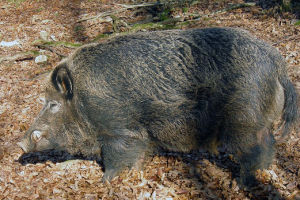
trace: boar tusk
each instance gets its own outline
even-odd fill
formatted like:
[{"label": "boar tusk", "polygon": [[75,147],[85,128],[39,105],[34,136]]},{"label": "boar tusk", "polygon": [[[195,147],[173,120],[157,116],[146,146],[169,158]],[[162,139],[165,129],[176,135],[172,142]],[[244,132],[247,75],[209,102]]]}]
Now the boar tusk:
[{"label": "boar tusk", "polygon": [[27,153],[28,152],[28,148],[27,150],[25,143],[24,145],[24,141],[22,142],[18,142],[17,145],[25,152],[23,153]]}]

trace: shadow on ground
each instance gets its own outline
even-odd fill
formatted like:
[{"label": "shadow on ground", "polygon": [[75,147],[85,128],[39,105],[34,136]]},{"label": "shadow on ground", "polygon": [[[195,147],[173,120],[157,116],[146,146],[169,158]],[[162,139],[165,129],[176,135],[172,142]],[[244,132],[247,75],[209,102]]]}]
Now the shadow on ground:
[{"label": "shadow on ground", "polygon": [[[185,164],[194,168],[194,175],[198,177],[198,182],[202,184],[209,184],[210,180],[207,180],[207,177],[204,177],[208,170],[204,168],[208,167],[202,162],[207,159],[211,163],[215,165],[223,171],[229,172],[231,175],[231,182],[229,187],[233,187],[233,180],[235,179],[238,185],[244,192],[247,197],[254,200],[265,200],[269,199],[276,200],[283,200],[284,198],[275,187],[271,184],[263,184],[257,180],[254,187],[250,188],[246,188],[239,183],[240,174],[239,176],[240,166],[232,159],[231,155],[223,151],[219,151],[219,155],[216,155],[206,152],[195,153],[191,155],[189,154],[184,154],[180,156]],[[220,190],[223,190],[221,185],[216,187]],[[220,197],[220,194],[216,194],[216,196]],[[204,167],[199,169],[201,165]],[[194,178],[190,176],[189,178]]]},{"label": "shadow on ground", "polygon": [[[195,184],[198,184],[199,188],[204,188],[212,181],[213,177],[209,180],[204,176],[208,169],[203,163],[207,160],[218,167],[222,170],[231,173],[231,183],[229,187],[232,187],[232,180],[234,179],[239,180],[239,172],[240,168],[238,164],[234,162],[226,152],[222,152],[218,155],[213,155],[207,152],[200,151],[202,152],[195,152],[190,154],[174,153],[163,153],[159,156],[164,156],[168,159],[176,159],[182,161],[183,165],[195,172],[191,174],[184,174],[185,178],[188,179],[197,180]],[[74,156],[64,151],[48,150],[48,151],[29,153],[23,154],[18,160],[19,163],[23,165],[30,164],[44,163],[48,161],[55,163],[65,162],[65,161],[78,159],[91,161],[95,160],[103,169],[102,165],[101,160],[97,159],[94,157],[89,157],[89,158],[78,155]],[[250,199],[257,200],[262,200],[266,199],[279,200],[284,199],[272,184],[264,184],[257,182],[257,186],[248,190],[241,185],[237,185],[244,191],[245,195]],[[215,192],[214,196],[221,198],[219,193]],[[222,190],[222,187],[216,186],[217,190]],[[213,189],[209,191],[214,192]],[[146,163],[151,161],[148,160]]]},{"label": "shadow on ground", "polygon": [[18,162],[22,165],[31,164],[44,163],[48,161],[55,163],[65,162],[65,161],[78,159],[85,160],[96,160],[99,165],[102,165],[100,160],[95,159],[97,158],[91,157],[86,157],[79,155],[72,155],[64,151],[50,150],[46,150],[48,151],[36,152],[23,154],[17,161]]}]

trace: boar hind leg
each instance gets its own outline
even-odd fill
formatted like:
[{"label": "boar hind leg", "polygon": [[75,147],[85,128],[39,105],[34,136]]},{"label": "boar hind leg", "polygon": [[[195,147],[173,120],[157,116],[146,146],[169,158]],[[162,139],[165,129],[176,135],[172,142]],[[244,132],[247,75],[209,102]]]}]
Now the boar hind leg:
[{"label": "boar hind leg", "polygon": [[229,134],[231,135],[229,143],[230,144],[230,148],[235,157],[240,164],[241,167],[240,172],[240,178],[239,182],[243,185],[248,187],[252,187],[256,185],[257,181],[255,175],[256,170],[268,168],[272,162],[274,155],[274,146],[275,140],[272,134],[268,128],[264,127],[258,130],[257,128],[250,128],[248,127],[246,132],[246,129],[238,132],[233,131]]},{"label": "boar hind leg", "polygon": [[104,173],[103,181],[110,180],[119,174],[122,170],[126,168],[130,168],[134,167],[139,164],[140,161],[144,159],[145,154],[149,149],[146,141],[145,141],[140,138],[136,137],[132,134],[128,135],[128,130],[118,130],[119,133],[114,137],[112,137],[106,140],[102,147],[102,158],[105,172]]}]

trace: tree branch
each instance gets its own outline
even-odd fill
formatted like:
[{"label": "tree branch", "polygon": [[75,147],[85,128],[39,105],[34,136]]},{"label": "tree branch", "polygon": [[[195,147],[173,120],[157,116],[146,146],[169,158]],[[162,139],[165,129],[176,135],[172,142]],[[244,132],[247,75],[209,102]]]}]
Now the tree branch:
[{"label": "tree branch", "polygon": [[102,13],[99,14],[95,16],[92,16],[80,19],[76,21],[76,23],[80,23],[81,22],[90,20],[95,19],[112,15],[125,11],[129,9],[145,7],[157,6],[158,5],[164,5],[161,3],[157,2],[155,3],[146,3],[135,5],[118,4],[114,4],[116,5],[124,7],[123,8],[113,11],[109,11]]},{"label": "tree branch", "polygon": [[21,52],[23,53],[19,53],[11,56],[0,56],[0,63],[2,63],[4,61],[19,61],[30,60],[34,58],[34,53],[30,52]]}]

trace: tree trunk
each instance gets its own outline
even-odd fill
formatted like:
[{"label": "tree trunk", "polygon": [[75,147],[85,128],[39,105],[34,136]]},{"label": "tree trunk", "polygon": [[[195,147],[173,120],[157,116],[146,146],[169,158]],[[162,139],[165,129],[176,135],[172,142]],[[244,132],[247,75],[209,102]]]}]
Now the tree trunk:
[{"label": "tree trunk", "polygon": [[300,19],[300,1],[298,0],[291,0],[291,2],[290,3],[292,12],[295,14],[298,19]]},{"label": "tree trunk", "polygon": [[258,3],[256,3],[264,9],[269,9],[274,7],[279,6],[283,4],[283,0],[258,0]]}]

